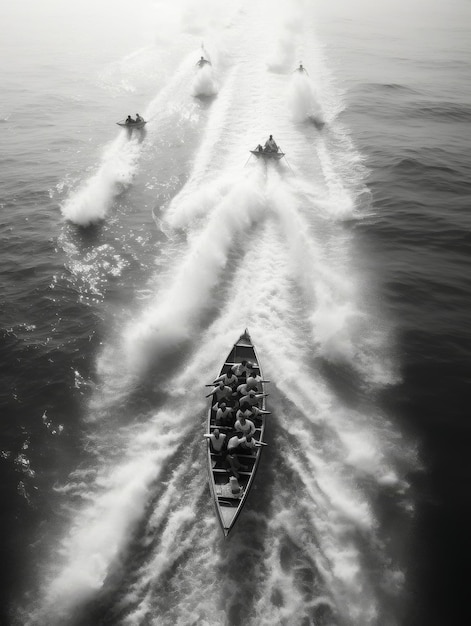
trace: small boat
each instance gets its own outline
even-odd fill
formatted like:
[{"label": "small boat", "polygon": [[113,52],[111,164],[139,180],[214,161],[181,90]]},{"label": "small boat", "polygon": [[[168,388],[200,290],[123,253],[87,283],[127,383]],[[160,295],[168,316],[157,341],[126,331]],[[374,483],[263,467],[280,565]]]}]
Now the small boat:
[{"label": "small boat", "polygon": [[136,128],[137,129],[143,128],[147,123],[147,121],[141,121],[137,122],[135,121],[131,122],[127,122],[124,120],[116,123],[118,124],[116,125],[127,128],[132,129]]},{"label": "small boat", "polygon": [[280,151],[275,152],[273,151],[269,151],[254,149],[249,152],[257,158],[261,158],[265,160],[281,160],[286,154]]},{"label": "small boat", "polygon": [[[222,457],[213,453],[208,439],[207,448],[207,459],[209,474],[209,485],[217,516],[225,536],[227,536],[234,525],[246,501],[256,474],[262,453],[263,445],[258,446],[254,454],[236,454],[245,471],[238,470],[240,492],[235,494],[232,491],[232,479]],[[257,355],[250,336],[246,329],[234,345],[221,368],[219,376],[229,371],[234,364],[239,363],[245,360],[251,363],[253,371],[263,378]],[[207,421],[207,434],[211,433],[216,427],[226,434],[226,442],[235,432],[232,427],[216,426],[214,406],[214,396],[211,395]],[[262,414],[252,420],[256,428],[253,438],[259,442],[263,442],[266,418],[266,414]],[[262,397],[260,408],[265,411],[266,397]],[[259,393],[265,393],[263,381],[260,385]]]}]

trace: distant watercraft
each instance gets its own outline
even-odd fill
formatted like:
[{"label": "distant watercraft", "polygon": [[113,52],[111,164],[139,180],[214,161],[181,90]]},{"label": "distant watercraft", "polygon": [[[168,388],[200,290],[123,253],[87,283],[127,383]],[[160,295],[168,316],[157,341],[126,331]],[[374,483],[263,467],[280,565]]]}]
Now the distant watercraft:
[{"label": "distant watercraft", "polygon": [[117,122],[117,125],[128,128],[138,128],[136,129],[143,128],[147,123],[148,122],[143,120],[141,121],[135,121],[127,122],[126,120],[122,120],[122,121]]},{"label": "distant watercraft", "polygon": [[[224,455],[218,455],[212,452],[211,445],[208,439],[207,459],[209,474],[209,484],[216,511],[217,516],[226,537],[234,525],[246,501],[260,461],[265,427],[266,415],[262,414],[252,420],[256,428],[253,438],[258,444],[253,454],[242,454],[236,453],[237,458],[244,469],[237,472],[239,476],[234,486],[234,477],[231,477],[227,465],[224,461]],[[263,379],[256,352],[249,334],[246,329],[231,350],[220,371],[220,376],[229,371],[233,365],[246,361],[251,363],[251,369]],[[226,435],[226,442],[235,432],[232,427],[217,426],[213,407],[215,400],[211,395],[207,421],[207,433],[211,433],[217,428]],[[265,396],[260,399],[261,409],[265,412]],[[259,386],[258,393],[265,393],[263,381]]]},{"label": "distant watercraft", "polygon": [[211,62],[203,57],[201,57],[199,61],[196,63],[197,67],[201,68],[205,66],[206,65],[211,65]]},{"label": "distant watercraft", "polygon": [[261,158],[265,160],[279,160],[286,156],[284,152],[278,151],[268,151],[262,148],[262,149],[249,150],[251,151],[249,152],[257,158]]}]

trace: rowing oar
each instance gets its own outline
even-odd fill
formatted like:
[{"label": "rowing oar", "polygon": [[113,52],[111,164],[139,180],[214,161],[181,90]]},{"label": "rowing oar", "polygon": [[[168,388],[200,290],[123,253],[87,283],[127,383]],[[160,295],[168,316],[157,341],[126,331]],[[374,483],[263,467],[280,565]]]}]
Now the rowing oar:
[{"label": "rowing oar", "polygon": [[[272,381],[266,380],[263,380],[259,381],[256,382],[260,383],[269,383]],[[205,384],[205,387],[212,387],[217,385],[211,384]]]},{"label": "rowing oar", "polygon": [[[294,172],[286,156],[282,157],[285,159],[291,172],[294,174]],[[280,147],[280,151],[282,151],[281,149]]]},{"label": "rowing oar", "polygon": [[253,155],[251,153],[243,167],[245,168],[245,167],[249,161],[250,159]]}]

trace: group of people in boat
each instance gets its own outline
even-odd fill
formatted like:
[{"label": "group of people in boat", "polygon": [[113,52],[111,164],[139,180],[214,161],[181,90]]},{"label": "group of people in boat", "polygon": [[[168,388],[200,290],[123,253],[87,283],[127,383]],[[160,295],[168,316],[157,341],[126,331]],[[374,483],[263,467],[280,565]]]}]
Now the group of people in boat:
[{"label": "group of people in boat", "polygon": [[[207,397],[213,396],[212,412],[214,417],[215,428],[204,436],[209,439],[211,451],[228,473],[230,478],[239,479],[239,472],[248,469],[239,459],[237,455],[253,455],[259,446],[266,444],[257,440],[254,436],[256,432],[256,423],[259,417],[270,412],[260,408],[260,403],[268,394],[263,393],[262,380],[257,371],[249,361],[244,360],[240,363],[236,363],[225,373],[212,382],[213,387]],[[233,480],[230,487],[237,487]]]},{"label": "group of people in boat", "polygon": [[260,143],[257,147],[257,152],[271,153],[275,153],[279,151],[279,148],[275,141],[272,134],[270,135],[263,147]]},{"label": "group of people in boat", "polygon": [[145,121],[144,118],[141,117],[140,114],[136,113],[136,119],[133,119],[129,114],[127,117],[125,121],[126,125],[130,125],[144,122]]}]

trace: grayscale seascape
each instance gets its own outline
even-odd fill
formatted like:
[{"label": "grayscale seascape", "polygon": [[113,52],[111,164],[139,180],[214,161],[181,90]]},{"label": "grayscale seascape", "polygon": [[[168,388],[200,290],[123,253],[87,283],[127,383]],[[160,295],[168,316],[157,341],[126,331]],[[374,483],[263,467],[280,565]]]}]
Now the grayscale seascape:
[{"label": "grayscale seascape", "polygon": [[[10,626],[450,626],[469,624],[468,584],[471,464],[468,414],[471,352],[471,156],[471,3],[466,0],[278,0],[91,1],[21,0],[0,6],[0,148],[1,528],[0,624]],[[233,343],[248,328],[269,385],[266,445],[248,501],[228,538],[223,538],[210,496],[205,456],[206,392]],[[272,134],[287,158],[260,160],[249,153]],[[116,123],[137,112],[148,122],[142,129],[118,127]],[[212,63],[196,66],[201,55]]]}]

